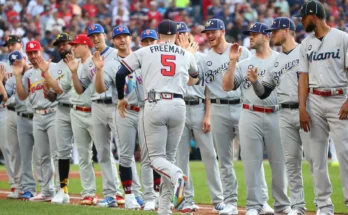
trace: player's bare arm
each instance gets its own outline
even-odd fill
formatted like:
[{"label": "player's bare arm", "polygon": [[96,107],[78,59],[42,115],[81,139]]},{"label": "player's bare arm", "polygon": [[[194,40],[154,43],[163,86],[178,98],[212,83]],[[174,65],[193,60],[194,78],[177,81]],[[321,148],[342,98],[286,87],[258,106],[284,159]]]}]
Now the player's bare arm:
[{"label": "player's bare arm", "polygon": [[222,87],[224,91],[229,91],[234,90],[234,78],[236,65],[240,56],[241,56],[242,48],[236,43],[235,43],[231,46],[229,56],[230,60],[229,67],[228,65],[227,71],[224,76],[223,79]]},{"label": "player's bare arm", "polygon": [[93,54],[92,59],[92,60],[97,70],[95,80],[95,84],[96,92],[100,94],[101,93],[105,93],[103,92],[107,91],[107,88],[104,83],[103,71],[104,63],[104,56],[100,56],[100,52],[98,51],[97,51]]},{"label": "player's bare arm", "polygon": [[122,64],[121,68],[117,71],[116,76],[116,84],[118,95],[118,97],[117,108],[122,118],[123,117],[124,119],[126,112],[126,107],[128,106],[128,102],[126,98],[125,100],[124,93],[124,88],[123,88],[126,82],[126,78],[130,73],[131,75],[131,71],[130,71]]},{"label": "player's bare arm", "polygon": [[3,83],[6,75],[4,65],[0,65],[0,93],[2,96],[2,101],[6,102],[8,99],[8,97]]},{"label": "player's bare arm", "polygon": [[300,122],[300,126],[305,132],[309,132],[310,130],[311,124],[311,120],[309,115],[306,109],[306,103],[309,91],[309,78],[308,73],[300,73],[299,78],[298,88],[299,96],[299,112]]},{"label": "player's bare arm", "polygon": [[205,116],[203,120],[203,132],[206,133],[210,131],[211,130],[210,117],[210,108],[211,104],[208,93],[208,89],[209,88],[205,87]]},{"label": "player's bare arm", "polygon": [[13,72],[15,76],[16,82],[16,89],[19,99],[23,101],[24,100],[28,97],[28,94],[25,89],[23,85],[22,80],[23,76],[22,75],[24,68],[24,60],[16,60],[13,65]]},{"label": "player's bare arm", "polygon": [[78,76],[78,73],[77,73],[80,62],[76,62],[73,56],[69,54],[68,54],[65,59],[65,61],[68,67],[71,72],[71,76],[73,83],[74,88],[77,94],[82,95],[84,91],[82,84]]}]

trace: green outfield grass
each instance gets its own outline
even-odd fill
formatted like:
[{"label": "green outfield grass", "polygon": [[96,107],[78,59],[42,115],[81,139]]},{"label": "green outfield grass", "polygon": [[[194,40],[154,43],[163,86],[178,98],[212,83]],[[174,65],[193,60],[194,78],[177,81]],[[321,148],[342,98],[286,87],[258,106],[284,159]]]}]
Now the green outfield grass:
[{"label": "green outfield grass", "polygon": [[[197,203],[210,204],[210,198],[206,181],[206,174],[202,162],[190,162],[191,174],[193,178],[195,190],[195,200]],[[333,167],[329,166],[329,170],[334,193],[331,197],[334,204],[336,213],[346,213],[347,211],[343,202],[343,195],[341,182],[340,180],[339,167]],[[315,211],[315,207],[313,201],[314,200],[313,183],[308,164],[304,161],[303,166],[303,172],[306,206],[309,211]],[[243,166],[241,162],[235,162],[235,169],[239,184],[238,193],[239,200],[238,205],[243,207],[246,203],[246,195],[244,179]],[[271,171],[268,162],[264,162],[266,179],[269,188],[269,204],[272,205],[274,200],[271,196]],[[69,179],[69,192],[72,194],[78,194],[82,190],[79,179]],[[0,208],[4,208],[5,204],[9,214],[21,214],[14,211],[11,212],[10,205],[14,206],[14,210],[18,210],[18,202],[0,201]],[[97,191],[98,197],[102,197],[102,186],[101,178],[97,178]],[[24,203],[26,210],[38,210],[39,205],[35,204],[31,205],[30,203]],[[0,189],[9,189],[8,183],[0,180]],[[85,214],[93,213],[94,209],[85,208],[80,210]],[[71,171],[78,171],[79,167],[75,165],[71,165]],[[79,214],[80,213],[70,212],[70,210],[74,210],[74,205],[63,210],[69,210],[69,213]],[[58,206],[53,206],[49,205],[42,208],[43,212],[47,210],[48,212],[48,207],[60,207]],[[100,171],[100,166],[95,164],[95,171]],[[0,166],[0,171],[5,171],[4,166]],[[104,214],[107,214],[107,209]],[[138,163],[138,170],[140,168]],[[63,213],[65,212],[61,211],[59,212]],[[129,214],[133,214],[131,211]],[[128,214],[127,212],[122,214]]]}]

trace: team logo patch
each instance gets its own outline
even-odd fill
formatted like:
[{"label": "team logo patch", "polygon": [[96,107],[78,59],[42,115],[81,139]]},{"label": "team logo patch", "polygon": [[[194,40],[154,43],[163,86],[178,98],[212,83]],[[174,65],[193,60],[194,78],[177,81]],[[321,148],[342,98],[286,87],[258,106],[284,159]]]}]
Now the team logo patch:
[{"label": "team logo patch", "polygon": [[58,74],[62,74],[62,70],[58,70],[57,72]]},{"label": "team logo patch", "polygon": [[208,27],[212,25],[213,23],[214,25],[213,21],[207,21],[205,24],[206,27]]},{"label": "team logo patch", "polygon": [[249,64],[248,69],[253,69],[254,67],[254,65],[250,65]]},{"label": "team logo patch", "polygon": [[92,30],[95,30],[96,26],[94,25],[90,26],[91,31]]},{"label": "team logo patch", "polygon": [[310,51],[312,49],[312,45],[309,45],[308,50]]},{"label": "team logo patch", "polygon": [[243,81],[243,88],[246,89],[247,89],[251,87],[251,83],[246,76],[245,78],[244,76]]},{"label": "team logo patch", "polygon": [[150,35],[151,31],[150,30],[146,30],[145,33],[148,35]]},{"label": "team logo patch", "polygon": [[93,65],[92,61],[91,63],[90,61],[89,67],[92,67]]},{"label": "team logo patch", "polygon": [[280,62],[276,62],[274,66],[277,67],[278,67],[279,63]]},{"label": "team logo patch", "polygon": [[207,61],[206,65],[209,66],[213,65],[212,64],[212,62],[211,61]]},{"label": "team logo patch", "polygon": [[123,27],[119,27],[118,29],[119,31],[123,31],[124,30]]}]

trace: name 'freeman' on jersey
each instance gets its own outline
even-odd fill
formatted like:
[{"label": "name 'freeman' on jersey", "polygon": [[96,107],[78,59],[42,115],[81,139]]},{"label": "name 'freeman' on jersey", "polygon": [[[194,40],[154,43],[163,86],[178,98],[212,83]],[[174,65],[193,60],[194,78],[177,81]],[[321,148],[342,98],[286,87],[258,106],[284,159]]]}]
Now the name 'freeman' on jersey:
[{"label": "name 'freeman' on jersey", "polygon": [[179,54],[185,56],[185,51],[182,49],[180,47],[169,44],[162,44],[164,45],[156,46],[151,46],[150,49],[151,53],[158,52],[165,52]]}]

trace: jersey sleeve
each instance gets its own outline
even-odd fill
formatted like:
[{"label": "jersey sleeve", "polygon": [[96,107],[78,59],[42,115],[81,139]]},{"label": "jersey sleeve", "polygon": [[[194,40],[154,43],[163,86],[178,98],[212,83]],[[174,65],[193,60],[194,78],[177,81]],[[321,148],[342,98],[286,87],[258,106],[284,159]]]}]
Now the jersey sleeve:
[{"label": "jersey sleeve", "polygon": [[59,88],[60,87],[62,91],[66,93],[66,92],[70,91],[70,90],[72,86],[72,81],[70,72],[66,74],[65,74],[63,78],[59,80],[58,79],[59,84]]},{"label": "jersey sleeve", "polygon": [[234,82],[234,89],[237,89],[241,84],[243,80],[243,77],[241,65],[238,62],[235,69]]},{"label": "jersey sleeve", "polygon": [[[265,76],[264,76],[262,81],[262,85],[266,86],[272,89],[274,89],[275,88],[277,84],[276,84],[274,79],[273,76],[274,72],[273,70],[273,66],[268,68],[266,74],[265,72]],[[279,79],[281,77],[275,76],[278,77],[278,81]]]},{"label": "jersey sleeve", "polygon": [[14,94],[15,94],[15,90],[17,89],[14,89],[14,79],[13,77],[7,80],[5,85],[5,89],[9,98],[10,97]]},{"label": "jersey sleeve", "polygon": [[239,59],[239,61],[241,61],[248,58],[252,56],[251,52],[246,48],[247,47],[242,46],[242,51],[241,55]]},{"label": "jersey sleeve", "polygon": [[30,84],[30,80],[28,76],[28,74],[30,73],[26,72],[23,77],[22,80],[23,86],[25,90],[25,91],[29,93],[30,91],[29,92]]},{"label": "jersey sleeve", "polygon": [[[306,46],[305,44],[301,44],[300,50],[299,63],[299,72],[306,73],[308,73],[309,68],[307,67],[309,67],[308,60],[306,53]],[[305,42],[304,40],[303,43]]]},{"label": "jersey sleeve", "polygon": [[198,72],[197,63],[195,58],[191,53],[189,54],[190,58],[189,57],[190,61],[189,70],[188,69],[189,74],[193,77],[198,75]]},{"label": "jersey sleeve", "polygon": [[344,62],[345,68],[348,68],[348,34],[346,33],[344,34],[343,35],[343,43],[344,49],[343,49],[345,54],[344,58],[345,60]]},{"label": "jersey sleeve", "polygon": [[109,89],[109,88],[113,82],[115,85],[115,78],[117,71],[116,72],[116,68],[113,64],[113,66],[105,66],[103,70],[104,74],[103,76],[104,80],[103,79],[106,88]]},{"label": "jersey sleeve", "polygon": [[137,69],[140,69],[141,51],[145,50],[144,49],[143,47],[143,49],[139,49],[138,51],[133,52],[125,58],[122,60],[122,64],[131,72],[133,72]]},{"label": "jersey sleeve", "polygon": [[95,72],[92,70],[95,70],[95,67],[91,68],[85,69],[84,68],[81,74],[80,79],[82,85],[86,90],[90,85],[92,83],[90,78],[89,77],[89,72]]}]

